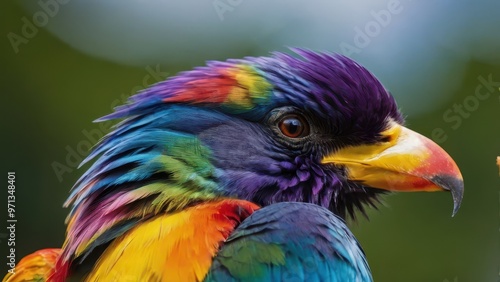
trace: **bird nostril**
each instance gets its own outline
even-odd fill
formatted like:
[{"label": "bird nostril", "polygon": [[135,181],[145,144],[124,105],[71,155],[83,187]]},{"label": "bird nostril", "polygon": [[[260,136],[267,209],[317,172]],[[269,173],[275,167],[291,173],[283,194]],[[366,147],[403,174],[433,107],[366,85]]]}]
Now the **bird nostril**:
[{"label": "bird nostril", "polygon": [[392,140],[392,136],[388,135],[390,136],[384,136],[380,139],[382,143],[383,142],[391,142]]}]

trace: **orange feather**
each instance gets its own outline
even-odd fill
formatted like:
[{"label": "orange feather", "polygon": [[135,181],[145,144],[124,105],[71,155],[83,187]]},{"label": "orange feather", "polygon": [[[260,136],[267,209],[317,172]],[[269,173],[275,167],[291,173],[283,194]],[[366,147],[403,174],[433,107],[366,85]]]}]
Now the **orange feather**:
[{"label": "orange feather", "polygon": [[146,281],[202,281],[210,268],[213,259],[222,244],[238,224],[256,210],[258,206],[247,201],[228,199],[200,204],[172,214],[161,214],[137,226],[111,243],[102,255],[86,280],[91,281],[135,281],[137,277],[141,277]]},{"label": "orange feather", "polygon": [[48,275],[53,268],[58,257],[63,250],[53,248],[51,249],[43,249],[35,252],[25,257],[17,264],[14,272],[9,272],[4,278],[1,282],[10,282],[33,281],[46,281]]}]

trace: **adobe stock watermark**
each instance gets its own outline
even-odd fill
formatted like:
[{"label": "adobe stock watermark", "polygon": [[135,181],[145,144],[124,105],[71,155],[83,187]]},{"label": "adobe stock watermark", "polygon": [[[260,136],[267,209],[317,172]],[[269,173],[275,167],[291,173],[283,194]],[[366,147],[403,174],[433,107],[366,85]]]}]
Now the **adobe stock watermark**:
[{"label": "adobe stock watermark", "polygon": [[16,261],[16,226],[17,222],[16,211],[16,171],[8,171],[7,174],[7,190],[8,194],[7,199],[7,212],[8,218],[6,222],[6,228],[9,234],[7,244],[9,248],[8,250],[7,261],[7,265],[9,268],[8,273],[15,273]]},{"label": "adobe stock watermark", "polygon": [[458,277],[456,277],[452,280],[444,279],[443,282],[458,282]]},{"label": "adobe stock watermark", "polygon": [[20,34],[10,32],[7,34],[7,38],[9,41],[14,52],[18,54],[20,49],[19,48],[21,44],[27,44],[29,40],[33,38],[38,34],[39,28],[46,26],[49,22],[51,18],[55,17],[60,11],[60,6],[66,4],[71,0],[40,0],[37,2],[40,8],[37,12],[34,13],[31,20],[26,17],[21,18],[22,25]]},{"label": "adobe stock watermark", "polygon": [[[476,85],[474,93],[464,98],[462,102],[453,104],[453,105],[444,111],[442,117],[444,122],[453,130],[457,130],[462,125],[464,120],[470,118],[471,114],[479,109],[481,102],[489,99],[494,94],[500,95],[500,80],[495,81],[492,74],[490,74],[486,77],[479,75],[477,78],[478,84]],[[436,143],[444,143],[448,139],[447,130],[450,130],[441,127],[437,127],[432,130],[431,137]]]},{"label": "adobe stock watermark", "polygon": [[350,56],[355,53],[358,54],[371,43],[373,38],[377,37],[382,31],[386,27],[392,22],[393,16],[399,14],[403,11],[403,7],[399,0],[390,0],[387,4],[386,8],[378,11],[371,10],[370,15],[372,16],[372,20],[369,21],[362,27],[357,26],[353,28],[355,33],[351,44],[344,41],[339,44],[339,48],[341,53],[346,56]]},{"label": "adobe stock watermark", "polygon": [[224,15],[228,12],[233,12],[237,6],[238,6],[244,1],[242,0],[215,0],[211,3],[214,8],[221,22],[222,21],[224,20]]},{"label": "adobe stock watermark", "polygon": [[[63,176],[68,173],[72,173],[78,166],[84,158],[90,151],[93,145],[97,143],[109,130],[109,128],[116,122],[112,121],[99,122],[97,128],[83,129],[80,133],[84,136],[78,143],[73,146],[68,145],[65,147],[66,155],[64,161],[52,161],[51,166],[59,182],[63,182]],[[158,64],[153,68],[148,65],[145,69],[147,73],[142,80],[142,84],[131,89],[130,93],[122,93],[119,98],[113,100],[110,106],[111,110],[112,110],[119,105],[125,104],[130,96],[137,93],[140,90],[146,88],[150,85],[157,82],[162,81],[168,77],[168,73],[160,70],[160,65]]]}]

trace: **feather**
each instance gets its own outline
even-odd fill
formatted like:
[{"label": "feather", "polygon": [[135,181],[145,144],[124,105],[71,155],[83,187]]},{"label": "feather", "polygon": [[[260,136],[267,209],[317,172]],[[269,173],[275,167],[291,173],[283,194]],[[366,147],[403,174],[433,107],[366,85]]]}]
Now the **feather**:
[{"label": "feather", "polygon": [[219,247],[239,223],[259,207],[246,201],[232,200],[220,200],[218,201],[197,205],[176,213],[159,215],[136,226],[111,244],[102,255],[86,280],[91,281],[136,281],[137,277],[149,281],[202,281],[206,274]]},{"label": "feather", "polygon": [[51,248],[53,249],[43,249],[35,252],[21,259],[12,272],[9,271],[5,277],[3,278],[2,282],[12,282],[35,281],[46,281],[48,275],[53,269],[57,259],[63,250],[57,249]]},{"label": "feather", "polygon": [[343,221],[326,209],[315,205],[304,203],[288,203],[284,202],[270,205],[262,208],[243,221],[229,237],[215,258],[205,281],[326,281],[335,282],[350,281],[367,282],[372,280],[369,268],[364,253],[356,240]]}]

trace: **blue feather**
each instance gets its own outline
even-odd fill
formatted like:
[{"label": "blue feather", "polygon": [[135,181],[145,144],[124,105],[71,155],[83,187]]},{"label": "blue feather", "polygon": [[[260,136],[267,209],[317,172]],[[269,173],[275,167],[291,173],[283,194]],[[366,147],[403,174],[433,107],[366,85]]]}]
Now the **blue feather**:
[{"label": "blue feather", "polygon": [[367,282],[372,281],[372,276],[363,251],[353,235],[348,229],[343,220],[326,209],[313,204],[284,202],[267,206],[255,212],[242,223],[227,240],[215,259],[205,281],[301,281],[344,282],[348,281]]}]

